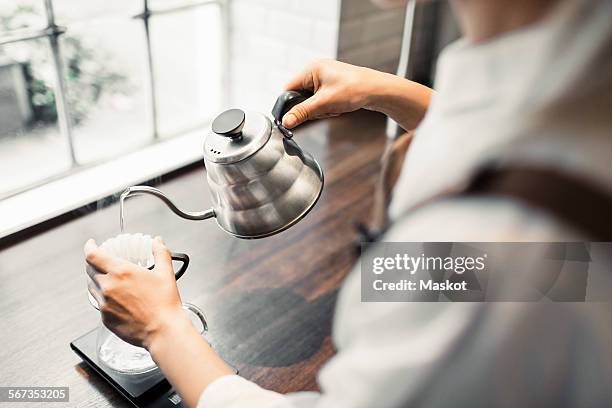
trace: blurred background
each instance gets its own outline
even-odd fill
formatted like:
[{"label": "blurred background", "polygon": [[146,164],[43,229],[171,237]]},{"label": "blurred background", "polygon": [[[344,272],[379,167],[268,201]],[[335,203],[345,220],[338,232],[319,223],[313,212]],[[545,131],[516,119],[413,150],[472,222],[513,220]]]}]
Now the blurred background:
[{"label": "blurred background", "polygon": [[[0,202],[54,181],[67,180],[71,176],[154,145],[188,136],[200,143],[209,122],[222,109],[234,105],[267,113],[287,80],[316,58],[330,58],[391,72],[397,72],[430,86],[438,50],[457,36],[444,1],[407,7],[382,8],[367,0],[88,0],[0,0]],[[179,166],[186,161],[178,156],[176,166],[170,163],[176,155],[169,154],[159,173]],[[79,189],[88,181],[81,176],[79,184],[69,183],[63,188]],[[97,199],[110,192],[106,186]],[[133,171],[138,172],[138,162],[134,161]]]}]

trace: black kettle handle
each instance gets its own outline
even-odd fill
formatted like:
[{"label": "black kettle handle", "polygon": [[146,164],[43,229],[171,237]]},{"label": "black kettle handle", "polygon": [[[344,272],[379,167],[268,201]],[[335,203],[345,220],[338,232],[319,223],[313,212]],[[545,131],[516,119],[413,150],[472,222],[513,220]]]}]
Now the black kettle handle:
[{"label": "black kettle handle", "polygon": [[296,105],[304,101],[314,95],[314,93],[310,91],[304,90],[298,91],[285,91],[278,97],[272,110],[272,114],[276,124],[282,123],[282,119],[285,114],[292,108]]}]

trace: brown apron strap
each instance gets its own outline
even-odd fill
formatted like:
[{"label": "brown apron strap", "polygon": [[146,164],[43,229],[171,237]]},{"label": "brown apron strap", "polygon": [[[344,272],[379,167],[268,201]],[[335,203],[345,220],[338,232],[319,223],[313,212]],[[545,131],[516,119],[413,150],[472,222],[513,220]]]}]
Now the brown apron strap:
[{"label": "brown apron strap", "polygon": [[460,192],[457,196],[492,195],[507,197],[521,202],[527,205],[544,211],[570,226],[584,233],[594,241],[612,241],[612,197],[600,188],[586,179],[554,169],[526,166],[510,166],[497,168],[487,168],[476,175],[464,191]]}]

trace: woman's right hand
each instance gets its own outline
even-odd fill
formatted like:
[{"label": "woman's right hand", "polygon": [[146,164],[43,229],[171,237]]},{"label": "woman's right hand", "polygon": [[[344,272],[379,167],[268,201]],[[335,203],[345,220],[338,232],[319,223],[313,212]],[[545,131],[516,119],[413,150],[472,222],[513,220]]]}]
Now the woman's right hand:
[{"label": "woman's right hand", "polygon": [[315,62],[287,84],[286,90],[308,90],[314,92],[314,95],[305,101],[297,105],[287,112],[283,118],[283,126],[290,129],[308,120],[324,118],[358,110],[367,106],[371,93],[371,87],[375,85],[379,76],[385,75],[371,69],[356,66],[332,60],[321,60]]},{"label": "woman's right hand", "polygon": [[287,84],[286,90],[306,90],[314,92],[313,96],[289,110],[283,118],[283,126],[290,129],[308,120],[324,118],[358,110],[363,108],[384,113],[393,119],[405,130],[411,130],[417,127],[425,115],[433,92],[430,88],[397,76],[332,60],[320,60],[311,65]]}]

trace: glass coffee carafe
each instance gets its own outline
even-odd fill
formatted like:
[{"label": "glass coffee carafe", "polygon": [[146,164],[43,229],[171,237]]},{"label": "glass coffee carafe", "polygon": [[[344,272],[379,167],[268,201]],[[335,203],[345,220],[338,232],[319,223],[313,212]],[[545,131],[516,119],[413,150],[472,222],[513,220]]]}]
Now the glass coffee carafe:
[{"label": "glass coffee carafe", "polygon": [[[135,346],[122,340],[108,329],[101,322],[98,330],[97,347],[97,354],[99,363],[115,372],[126,375],[141,375],[154,373],[159,369],[146,349],[141,347]],[[207,330],[207,325],[206,320],[201,310],[194,305],[187,303],[183,303],[183,309],[188,315],[192,323],[201,335],[205,334]]]}]

